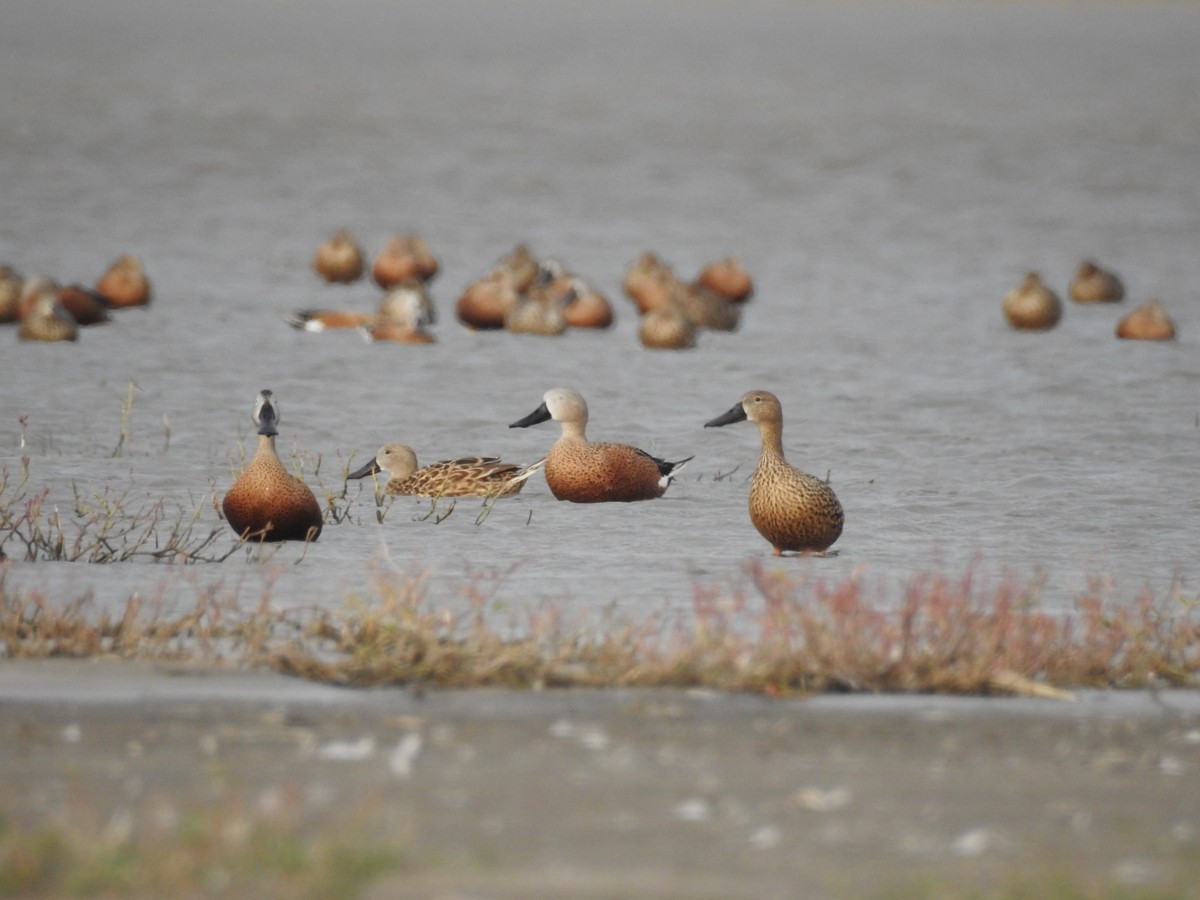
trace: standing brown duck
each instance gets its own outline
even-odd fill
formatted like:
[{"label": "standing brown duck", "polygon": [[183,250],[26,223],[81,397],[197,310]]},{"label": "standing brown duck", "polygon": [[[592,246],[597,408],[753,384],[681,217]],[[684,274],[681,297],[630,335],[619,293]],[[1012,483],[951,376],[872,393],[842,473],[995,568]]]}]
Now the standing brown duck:
[{"label": "standing brown duck", "polygon": [[310,488],[286,469],[278,457],[275,447],[275,438],[277,434],[278,409],[270,390],[262,390],[258,396],[252,418],[258,429],[258,447],[254,458],[237,479],[224,498],[222,508],[227,520],[235,532],[243,539],[271,542],[289,540],[315,541],[322,530],[322,511]]},{"label": "standing brown duck", "polygon": [[759,460],[753,476],[749,498],[749,511],[752,524],[771,545],[776,556],[788,551],[822,555],[841,535],[844,523],[844,512],[839,500],[827,483],[790,465],[785,458],[782,445],[782,405],[774,394],[757,390],[746,393],[736,405],[724,414],[706,423],[704,427],[717,427],[748,420],[758,425],[762,444]]}]

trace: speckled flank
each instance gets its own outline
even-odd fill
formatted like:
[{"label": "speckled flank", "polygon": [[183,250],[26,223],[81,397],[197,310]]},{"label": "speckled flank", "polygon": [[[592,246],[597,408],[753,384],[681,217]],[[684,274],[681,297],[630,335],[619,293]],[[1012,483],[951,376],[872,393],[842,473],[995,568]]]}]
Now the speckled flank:
[{"label": "speckled flank", "polygon": [[545,472],[548,485],[556,498],[579,503],[640,501],[663,496],[670,481],[670,476],[692,457],[674,463],[660,459],[630,445],[610,443],[593,443],[587,440],[585,432],[588,416],[586,402],[576,391],[558,387],[546,392],[542,406],[509,427],[525,427],[552,419],[562,425],[562,433],[546,457]]},{"label": "speckled flank", "polygon": [[419,469],[416,454],[410,447],[400,444],[392,444],[381,448],[373,460],[355,472],[348,475],[348,479],[358,479],[381,471],[389,475],[384,491],[391,495],[410,495],[434,497],[479,496],[490,497],[515,495],[522,489],[526,480],[541,467],[541,461],[525,468],[515,464],[503,462],[497,457],[466,457],[440,461]]},{"label": "speckled flank", "polygon": [[322,530],[322,512],[317,500],[306,484],[288,472],[278,457],[275,447],[275,415],[269,403],[263,405],[263,395],[269,399],[270,392],[263,391],[258,408],[263,411],[255,457],[238,478],[225,496],[222,506],[226,519],[239,536],[261,541],[316,540]]},{"label": "speckled flank", "polygon": [[747,419],[758,425],[762,442],[760,457],[753,476],[749,500],[750,520],[760,534],[770,542],[776,556],[788,551],[822,554],[841,536],[844,523],[844,512],[838,499],[827,483],[788,464],[782,451],[782,408],[778,399],[767,391],[750,391],[727,413],[707,423],[705,427],[720,426]]},{"label": "speckled flank", "polygon": [[548,485],[557,499],[581,503],[600,502],[628,502],[657,498],[665,493],[664,475],[668,475],[676,465],[656,458],[633,446],[610,443],[591,443],[584,440],[560,438],[547,455],[545,470]]}]

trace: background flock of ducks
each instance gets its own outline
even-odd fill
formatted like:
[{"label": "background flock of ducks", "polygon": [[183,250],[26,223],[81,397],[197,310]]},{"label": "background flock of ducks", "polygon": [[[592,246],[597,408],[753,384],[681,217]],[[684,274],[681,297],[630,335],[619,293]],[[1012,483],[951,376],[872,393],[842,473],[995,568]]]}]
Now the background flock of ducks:
[{"label": "background flock of ducks", "polygon": [[91,288],[77,282],[62,286],[52,278],[40,275],[24,278],[10,265],[0,265],[0,324],[16,324],[18,339],[28,341],[77,341],[79,327],[102,324],[111,320],[110,311],[148,305],[152,295],[151,284],[139,260],[131,255],[123,255],[113,262]]},{"label": "background flock of ducks", "polygon": [[[1058,295],[1044,283],[1038,272],[1029,272],[1020,284],[1003,298],[1003,312],[1011,326],[1019,330],[1042,331],[1055,327],[1061,319],[1064,307]],[[1093,261],[1088,260],[1081,263],[1068,286],[1068,296],[1076,303],[1087,304],[1120,303],[1125,299],[1125,287],[1118,275],[1101,267]],[[1123,339],[1168,340],[1175,337],[1175,327],[1160,300],[1149,301],[1121,318],[1116,327],[1116,336]]]},{"label": "background flock of ducks", "polygon": [[[555,499],[580,503],[643,501],[663,496],[671,481],[693,457],[669,462],[628,444],[590,441],[587,437],[588,409],[585,399],[572,388],[555,388],[546,392],[539,407],[508,427],[523,428],[554,420],[562,431],[545,457],[526,467],[491,457],[466,457],[444,460],[420,468],[414,449],[402,444],[386,444],[369,463],[346,476],[352,480],[384,473],[383,493],[432,497],[482,496],[490,500],[517,494],[533,474],[541,470]],[[842,534],[844,510],[828,483],[789,465],[784,456],[782,442],[783,408],[775,395],[762,390],[746,393],[731,410],[705,423],[705,427],[718,427],[749,420],[759,427],[762,447],[749,494],[750,521],[778,555],[788,552],[823,555]],[[279,419],[278,403],[269,389],[259,393],[252,416],[259,433],[256,453],[221,502],[225,517],[239,538],[256,541],[317,540],[322,530],[323,514],[312,490],[284,467],[274,447]]]},{"label": "background flock of ducks", "polygon": [[[606,330],[616,319],[611,301],[584,278],[553,259],[538,259],[526,244],[519,244],[483,275],[468,283],[455,304],[455,319],[471,330],[505,330],[515,333],[554,336],[573,328]],[[733,331],[739,326],[741,306],[753,295],[753,280],[738,258],[729,257],[704,266],[694,280],[679,278],[671,266],[648,251],[630,266],[622,286],[640,314],[639,338],[644,347],[655,349],[686,349],[694,347],[698,330]],[[438,272],[438,263],[420,234],[391,235],[370,266],[370,278],[385,291],[376,310],[312,309],[297,310],[285,318],[291,325],[306,331],[357,328],[369,339],[431,344],[435,339],[428,329],[436,320],[436,311],[427,287]],[[366,255],[347,229],[340,229],[317,248],[313,258],[313,271],[330,284],[348,284],[365,277],[368,270]]]}]

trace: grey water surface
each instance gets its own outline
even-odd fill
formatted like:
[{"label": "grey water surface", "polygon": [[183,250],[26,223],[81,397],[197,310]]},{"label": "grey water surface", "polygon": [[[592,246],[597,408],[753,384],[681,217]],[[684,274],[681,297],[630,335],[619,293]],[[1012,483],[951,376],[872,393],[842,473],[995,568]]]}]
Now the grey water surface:
[{"label": "grey water surface", "polygon": [[[749,560],[832,584],[856,574],[881,603],[893,602],[916,573],[1043,576],[1046,605],[1063,609],[1091,583],[1125,603],[1146,585],[1161,597],[1177,578],[1195,594],[1200,510],[1200,5],[1190,3],[856,2],[442,2],[223,0],[193,4],[8,0],[0,33],[0,259],[24,271],[91,283],[119,253],[138,254],[155,284],[154,304],[85,331],[76,345],[29,345],[0,330],[0,464],[15,482],[28,455],[31,493],[44,485],[64,513],[79,493],[126,492],[129,508],[161,498],[220,527],[215,505],[254,442],[249,416],[258,389],[272,388],[282,407],[280,451],[304,454],[308,482],[340,490],[340,474],[392,440],[413,444],[423,462],[480,452],[528,463],[547,452],[558,426],[509,430],[552,386],[575,386],[590,402],[592,439],[628,441],[669,459],[696,457],[660,502],[580,506],[556,502],[540,476],[477,525],[475,503],[462,503],[442,522],[420,518],[429,504],[401,499],[378,525],[368,486],[351,487],[349,515],[303,554],[297,544],[196,566],[25,562],[10,539],[7,585],[120,605],[132,592],[185,600],[212,587],[252,603],[266,586],[274,603],[334,605],[370,589],[373,570],[426,573],[430,595],[448,602],[481,591],[501,619],[553,604],[569,612],[690,610],[695,586],[741,587]],[[435,346],[369,346],[354,333],[313,335],[290,330],[282,315],[308,306],[374,307],[374,285],[324,286],[308,267],[315,245],[344,225],[373,253],[391,232],[421,231],[443,264],[433,289],[440,315]],[[752,426],[701,427],[753,387],[781,396],[789,461],[831,480],[846,509],[846,529],[831,558],[773,560],[744,509],[759,438]],[[520,241],[593,280],[618,307],[614,329],[553,339],[466,331],[452,317],[459,292]],[[757,291],[736,334],[705,334],[692,352],[645,352],[620,283],[627,265],[651,249],[689,276],[704,263],[736,252],[756,277]],[[1011,332],[1000,314],[1001,297],[1032,268],[1063,294],[1076,265],[1089,256],[1119,271],[1130,294],[1122,306],[1068,306],[1060,327],[1044,335]],[[1180,331],[1171,344],[1116,341],[1117,318],[1152,296],[1162,299]],[[131,382],[130,436],[114,457]]]}]

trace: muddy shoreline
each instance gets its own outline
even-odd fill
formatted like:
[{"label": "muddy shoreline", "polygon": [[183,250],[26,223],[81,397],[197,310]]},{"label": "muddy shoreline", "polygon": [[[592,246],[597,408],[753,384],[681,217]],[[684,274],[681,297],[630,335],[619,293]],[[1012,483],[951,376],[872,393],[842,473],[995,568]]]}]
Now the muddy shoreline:
[{"label": "muddy shoreline", "polygon": [[642,690],[498,691],[344,690],[269,674],[101,661],[6,661],[0,669],[0,763],[8,822],[24,827],[91,817],[100,827],[118,815],[136,831],[189,804],[240,804],[249,816],[285,808],[289,824],[304,833],[357,827],[398,851],[403,867],[369,885],[367,897],[872,896],[896,891],[917,897],[964,889],[1002,891],[1059,880],[1097,896],[1113,890],[1155,889],[1197,897],[1195,861],[1200,822],[1200,692],[1081,692],[1074,701],[1004,698],[828,696],[779,700],[701,691]]}]

